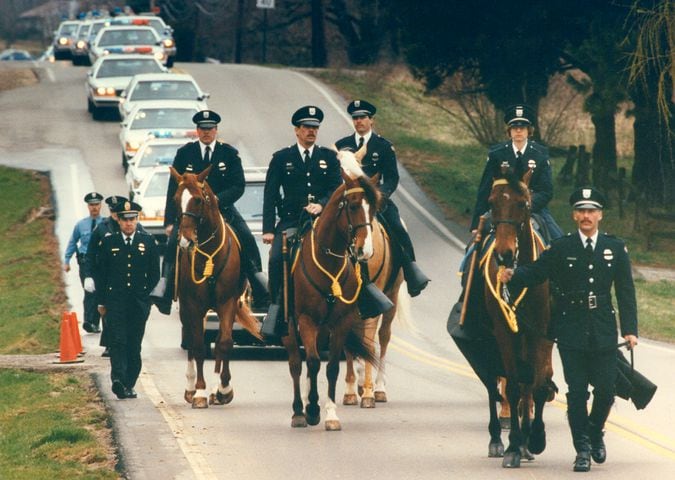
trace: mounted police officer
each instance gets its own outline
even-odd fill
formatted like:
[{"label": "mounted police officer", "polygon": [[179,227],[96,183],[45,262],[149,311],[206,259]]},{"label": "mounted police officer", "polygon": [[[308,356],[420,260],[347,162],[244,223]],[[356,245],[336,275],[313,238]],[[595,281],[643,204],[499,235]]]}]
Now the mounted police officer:
[{"label": "mounted police officer", "polygon": [[[581,188],[572,193],[570,201],[578,231],[553,241],[551,247],[543,252],[540,258],[532,264],[519,267],[514,271],[507,268],[501,276],[501,281],[508,282],[511,290],[535,285],[550,279],[557,293],[556,310],[553,319],[551,333],[557,341],[568,391],[567,395],[568,419],[577,455],[574,464],[574,471],[589,471],[592,459],[597,463],[603,463],[607,457],[603,436],[603,429],[614,399],[617,370],[617,325],[610,291],[613,284],[619,311],[621,335],[631,349],[637,345],[637,309],[631,266],[624,242],[614,236],[599,233],[598,226],[603,216],[604,196],[595,188]],[[593,385],[593,400],[590,415],[587,411],[588,385]]]},{"label": "mounted police officer", "polygon": [[137,397],[134,387],[141,370],[141,346],[147,319],[152,305],[149,296],[159,279],[159,256],[154,237],[137,230],[138,216],[141,206],[133,202],[126,201],[117,204],[114,209],[118,217],[119,231],[103,238],[99,251],[99,259],[95,274],[96,291],[99,313],[106,318],[110,354],[112,390],[119,399]]},{"label": "mounted police officer", "polygon": [[99,315],[97,311],[96,301],[93,294],[91,279],[87,280],[86,269],[85,265],[86,261],[86,257],[92,233],[95,229],[103,220],[100,213],[103,196],[96,192],[91,192],[85,195],[84,200],[87,205],[89,215],[76,223],[69,241],[67,245],[64,257],[64,271],[70,272],[70,261],[73,255],[76,255],[80,280],[84,288],[83,310],[84,310],[83,328],[86,332],[93,333],[99,333]]},{"label": "mounted police officer", "polygon": [[420,270],[415,261],[415,254],[412,242],[408,233],[402,223],[398,209],[391,198],[399,183],[399,175],[395,151],[392,143],[376,133],[372,129],[376,107],[365,100],[354,100],[348,105],[347,110],[352,117],[355,133],[336,141],[336,147],[341,150],[347,148],[356,151],[365,145],[367,150],[362,160],[362,169],[370,178],[379,173],[381,177],[379,187],[380,191],[386,200],[379,216],[400,253],[399,257],[401,262],[409,294],[413,297],[419,295],[429,282],[429,278]]},{"label": "mounted police officer", "polygon": [[[470,228],[475,235],[480,216],[489,211],[488,199],[492,188],[493,178],[501,173],[501,166],[510,167],[520,179],[528,169],[534,170],[529,184],[532,200],[531,211],[543,224],[539,229],[547,240],[561,237],[563,233],[553,218],[547,207],[553,195],[553,183],[548,151],[546,147],[534,141],[531,137],[534,131],[533,123],[534,113],[530,107],[523,104],[507,107],[504,117],[508,134],[511,140],[490,147],[487,162],[480,183]],[[486,229],[490,227],[490,222],[486,222]]]},{"label": "mounted police officer", "polygon": [[290,228],[297,227],[303,218],[319,215],[333,193],[342,182],[339,162],[334,151],[316,144],[317,134],[324,115],[321,109],[315,106],[306,106],[296,110],[291,119],[297,140],[295,144],[277,151],[273,155],[268,168],[264,192],[263,209],[263,242],[271,245],[269,261],[269,278],[270,294],[273,304],[265,320],[264,331],[273,331],[285,334],[279,313],[280,296],[283,273],[282,244],[282,232]]},{"label": "mounted police officer", "polygon": [[[233,204],[243,195],[245,187],[245,179],[238,151],[230,145],[216,140],[217,134],[217,126],[221,119],[217,113],[209,110],[203,110],[194,115],[192,120],[197,125],[198,141],[189,143],[179,148],[174,159],[173,166],[179,174],[189,173],[198,174],[210,166],[211,170],[206,180],[218,199],[219,207],[224,218],[236,233],[242,248],[242,272],[246,274],[253,291],[253,301],[258,306],[266,307],[268,303],[267,280],[263,275],[260,254],[254,237],[246,223]],[[175,226],[179,221],[174,200],[174,196],[178,186],[175,179],[171,176],[167,192],[164,223],[168,239],[167,250],[164,259],[162,277],[157,289],[152,293],[153,299],[162,313],[169,314],[173,295],[173,283],[177,242],[177,230]]]}]

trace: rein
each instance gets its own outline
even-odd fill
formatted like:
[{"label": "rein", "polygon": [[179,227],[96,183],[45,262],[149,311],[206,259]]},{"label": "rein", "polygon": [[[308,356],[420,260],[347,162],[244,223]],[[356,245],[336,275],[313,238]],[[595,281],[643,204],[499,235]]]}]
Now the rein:
[{"label": "rein", "polygon": [[[220,252],[224,245],[226,237],[224,221],[221,215],[220,222],[223,233],[220,245],[210,254],[198,248],[203,245],[213,238],[218,229],[214,232],[208,240],[202,243],[195,245],[191,251],[191,277],[193,282],[198,285],[203,283],[210,277],[212,276],[214,267],[213,258]],[[201,279],[197,280],[195,276],[195,263],[197,254],[203,255],[206,259],[206,264],[205,264]]]}]

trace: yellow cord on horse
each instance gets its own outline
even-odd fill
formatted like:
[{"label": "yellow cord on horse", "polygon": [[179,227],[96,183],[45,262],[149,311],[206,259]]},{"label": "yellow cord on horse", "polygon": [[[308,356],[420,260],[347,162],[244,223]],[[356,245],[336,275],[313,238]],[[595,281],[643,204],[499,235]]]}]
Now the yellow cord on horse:
[{"label": "yellow cord on horse", "polygon": [[498,292],[500,291],[503,284],[499,279],[500,273],[504,270],[505,266],[499,266],[497,274],[497,281],[496,285],[493,285],[489,274],[489,267],[491,263],[491,259],[494,248],[494,244],[492,244],[486,256],[484,271],[484,275],[488,288],[498,304],[503,315],[506,320],[509,327],[514,333],[518,333],[518,325],[515,310],[524,297],[528,288],[524,288],[519,296],[513,304],[514,305],[509,305],[501,296]]},{"label": "yellow cord on horse", "polygon": [[[224,221],[221,215],[220,219],[223,233],[221,243],[214,252],[210,255],[202,250],[196,245],[193,247],[191,258],[191,276],[194,283],[199,285],[206,281],[213,273],[214,264],[213,263],[213,259],[224,246],[226,234]],[[198,253],[207,258],[201,280],[197,280],[195,276],[195,259],[197,253]]]},{"label": "yellow cord on horse", "polygon": [[312,258],[316,267],[330,279],[332,280],[331,289],[332,295],[346,304],[352,304],[358,299],[362,284],[362,279],[360,273],[360,263],[357,262],[355,268],[355,272],[357,279],[357,287],[353,298],[348,300],[343,297],[341,286],[339,282],[339,278],[344,271],[347,265],[347,258],[345,255],[343,264],[338,273],[334,276],[323,267],[317,260],[315,252],[314,229],[312,229],[310,233],[311,247]]}]

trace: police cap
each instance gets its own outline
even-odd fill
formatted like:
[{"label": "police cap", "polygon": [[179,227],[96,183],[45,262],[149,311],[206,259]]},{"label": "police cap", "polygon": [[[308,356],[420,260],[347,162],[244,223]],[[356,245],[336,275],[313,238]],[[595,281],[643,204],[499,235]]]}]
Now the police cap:
[{"label": "police cap", "polygon": [[116,213],[120,219],[127,219],[136,218],[142,209],[140,205],[134,202],[128,200],[123,202],[118,202],[113,209],[114,213]]},{"label": "police cap", "polygon": [[601,192],[593,187],[585,187],[575,190],[571,195],[569,201],[570,205],[575,209],[603,209],[605,202],[605,197]]},{"label": "police cap", "polygon": [[97,204],[101,203],[103,199],[102,195],[96,192],[91,192],[87,194],[86,194],[84,198],[84,201],[89,204]]},{"label": "police cap", "polygon": [[204,110],[197,113],[192,117],[192,121],[196,124],[198,128],[205,129],[210,129],[215,128],[220,121],[221,121],[221,117],[215,112],[210,110]]},{"label": "police cap", "polygon": [[353,117],[361,117],[365,116],[372,117],[376,112],[376,107],[370,103],[364,100],[354,100],[348,105],[347,109],[348,113]]},{"label": "police cap", "polygon": [[534,112],[528,105],[522,104],[517,104],[509,107],[505,110],[504,121],[509,127],[524,126],[530,126],[533,124],[534,116]]},{"label": "police cap", "polygon": [[319,127],[323,119],[324,115],[322,111],[319,107],[313,106],[304,106],[295,112],[292,117],[292,124],[297,127],[303,125],[314,127]]},{"label": "police cap", "polygon": [[113,195],[106,198],[105,202],[111,210],[112,211],[114,211],[114,207],[119,203],[127,202],[129,200],[128,199],[122,196]]}]

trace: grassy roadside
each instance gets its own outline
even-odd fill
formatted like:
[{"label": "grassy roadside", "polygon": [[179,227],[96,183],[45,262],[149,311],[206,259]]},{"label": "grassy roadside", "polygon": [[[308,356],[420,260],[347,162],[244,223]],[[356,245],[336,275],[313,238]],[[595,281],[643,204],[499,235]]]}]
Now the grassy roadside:
[{"label": "grassy roadside", "polygon": [[[487,150],[469,139],[461,123],[438,108],[438,99],[425,95],[421,86],[398,68],[383,69],[378,67],[377,71],[351,71],[337,70],[311,71],[312,74],[332,87],[346,98],[366,98],[378,106],[375,129],[394,143],[399,161],[405,166],[428,195],[441,205],[448,219],[468,227]],[[642,218],[642,225],[635,225],[635,204],[628,204],[624,215],[621,219],[617,208],[605,209],[602,229],[626,240],[633,263],[638,264],[675,268],[675,235],[658,237],[653,248],[648,248]],[[641,336],[675,343],[675,312],[672,307],[675,282],[654,282],[636,281]],[[574,187],[556,184],[555,197],[549,207],[564,231],[572,231],[574,227],[567,200]],[[564,164],[564,158],[552,158],[554,176]],[[620,165],[629,167],[629,159],[621,159]],[[668,225],[665,230],[673,230],[675,225]]]}]

